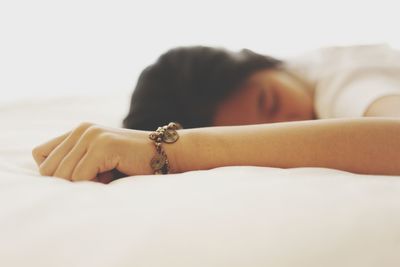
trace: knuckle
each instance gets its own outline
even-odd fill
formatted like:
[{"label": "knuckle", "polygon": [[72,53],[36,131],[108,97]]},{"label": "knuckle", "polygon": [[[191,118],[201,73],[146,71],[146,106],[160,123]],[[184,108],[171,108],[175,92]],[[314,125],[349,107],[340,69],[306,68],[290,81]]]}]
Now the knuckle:
[{"label": "knuckle", "polygon": [[79,124],[76,128],[76,130],[80,131],[84,131],[89,128],[95,125],[94,124],[94,123],[87,122],[83,122]]},{"label": "knuckle", "polygon": [[99,135],[103,131],[101,127],[94,125],[90,126],[90,127],[86,129],[85,134],[92,136]]},{"label": "knuckle", "polygon": [[90,122],[84,121],[86,122],[81,122],[78,127],[82,129],[86,129],[89,128],[89,127],[94,125],[95,124]]}]

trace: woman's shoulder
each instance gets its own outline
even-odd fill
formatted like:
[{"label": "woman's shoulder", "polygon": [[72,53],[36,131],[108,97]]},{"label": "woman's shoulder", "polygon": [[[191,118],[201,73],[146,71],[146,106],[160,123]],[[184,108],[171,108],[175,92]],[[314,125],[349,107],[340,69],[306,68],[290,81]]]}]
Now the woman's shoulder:
[{"label": "woman's shoulder", "polygon": [[343,71],[349,71],[362,68],[392,68],[393,66],[400,67],[400,50],[395,49],[386,43],[376,43],[374,44],[346,45],[330,46],[325,46],[312,50],[305,51],[304,53],[291,57],[285,59],[285,68],[310,81],[315,82],[322,77],[331,74]]}]

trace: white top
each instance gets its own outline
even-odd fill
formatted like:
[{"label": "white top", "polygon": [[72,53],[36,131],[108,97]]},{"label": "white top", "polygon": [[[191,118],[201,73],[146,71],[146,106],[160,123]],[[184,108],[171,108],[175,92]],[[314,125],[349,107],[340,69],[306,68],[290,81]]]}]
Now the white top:
[{"label": "white top", "polygon": [[400,94],[400,51],[394,49],[386,44],[374,44],[372,45],[342,46],[328,47],[321,48],[317,50],[307,52],[300,56],[284,59],[287,69],[310,84],[314,94],[314,107],[318,118],[361,117],[373,101],[383,96],[396,94]]}]

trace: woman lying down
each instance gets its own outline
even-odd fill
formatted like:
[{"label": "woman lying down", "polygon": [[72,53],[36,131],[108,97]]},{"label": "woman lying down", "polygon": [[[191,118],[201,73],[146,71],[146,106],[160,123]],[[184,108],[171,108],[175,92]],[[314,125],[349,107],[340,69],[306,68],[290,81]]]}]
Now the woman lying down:
[{"label": "woman lying down", "polygon": [[324,167],[362,174],[400,175],[400,52],[385,44],[323,48],[283,60],[259,54],[247,49],[235,52],[224,49],[200,46],[174,48],[161,55],[157,61],[142,71],[132,96],[130,110],[123,122],[123,128],[114,128],[88,123],[83,123],[66,133],[34,148],[33,155],[42,175],[59,177],[72,181],[91,180],[105,183],[126,176],[176,173],[236,165],[264,166],[281,168],[304,167]]}]

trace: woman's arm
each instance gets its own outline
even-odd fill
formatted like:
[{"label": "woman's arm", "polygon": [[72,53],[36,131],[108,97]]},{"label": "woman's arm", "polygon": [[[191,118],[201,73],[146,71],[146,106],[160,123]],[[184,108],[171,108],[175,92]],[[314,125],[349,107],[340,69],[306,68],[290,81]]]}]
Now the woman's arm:
[{"label": "woman's arm", "polygon": [[[180,139],[172,144],[162,144],[171,164],[171,172],[180,172],[213,168],[222,166],[247,165],[285,168],[298,167],[324,167],[365,174],[400,175],[400,118],[353,118],[351,119],[334,119],[288,122],[242,126],[215,127],[179,130]],[[155,146],[148,137],[149,132],[99,126],[89,123],[83,123],[71,131],[34,148],[32,153],[42,175],[54,176],[74,181],[99,179],[106,172],[116,170],[129,176],[135,175],[152,174],[149,162],[155,154]]]},{"label": "woman's arm", "polygon": [[390,118],[344,118],[320,120],[287,122],[260,125],[216,127],[181,130],[179,141],[171,145],[165,144],[164,147],[170,159],[172,171],[181,172],[192,170],[208,169],[221,166],[240,165],[249,165],[285,168],[298,167],[324,167],[364,174],[400,175],[400,119]]}]

